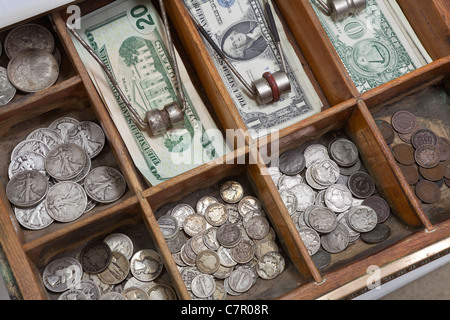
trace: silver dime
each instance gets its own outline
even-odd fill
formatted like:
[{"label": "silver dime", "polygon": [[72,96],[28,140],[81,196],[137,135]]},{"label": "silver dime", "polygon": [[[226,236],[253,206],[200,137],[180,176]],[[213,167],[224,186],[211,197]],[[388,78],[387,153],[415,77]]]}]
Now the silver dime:
[{"label": "silver dime", "polygon": [[241,216],[245,216],[245,214],[251,211],[257,210],[261,210],[262,206],[260,200],[255,197],[251,196],[244,196],[239,202],[238,206],[238,210]]},{"label": "silver dime", "polygon": [[203,216],[199,214],[192,214],[188,216],[187,216],[185,220],[184,219],[183,228],[184,232],[190,236],[192,237],[198,234],[202,234],[206,229],[208,223],[204,216]]},{"label": "silver dime", "polygon": [[354,165],[358,159],[359,155],[358,149],[354,143],[347,139],[341,138],[333,141],[330,146],[330,155],[333,160],[340,166],[344,167],[348,167]]},{"label": "silver dime", "polygon": [[235,246],[242,238],[242,234],[239,228],[236,224],[229,223],[225,223],[217,230],[216,235],[217,242],[221,245],[227,248],[229,248]]},{"label": "silver dime", "polygon": [[7,69],[0,67],[0,106],[3,106],[7,104],[15,97],[17,90],[11,83],[8,78],[7,73]]},{"label": "silver dime", "polygon": [[334,211],[336,213],[341,213],[351,208],[353,201],[352,193],[345,185],[339,184],[335,184],[328,187],[325,192],[324,197],[324,201],[327,207]]},{"label": "silver dime", "polygon": [[232,290],[239,293],[243,293],[247,291],[252,287],[253,283],[253,277],[252,273],[248,270],[244,268],[238,268],[231,273],[228,279],[228,284]]},{"label": "silver dime", "polygon": [[196,260],[196,265],[199,271],[204,274],[214,274],[219,269],[220,265],[220,261],[219,257],[215,251],[211,250],[206,250],[202,251],[197,255]]},{"label": "silver dime", "polygon": [[258,259],[257,268],[257,272],[260,277],[267,280],[274,279],[284,270],[285,264],[284,258],[280,254],[276,252],[270,252],[265,254],[265,255]]},{"label": "silver dime", "polygon": [[79,121],[73,118],[69,117],[63,117],[53,121],[49,126],[48,128],[58,132],[62,139],[65,141],[67,134],[68,131],[75,125],[79,123]]},{"label": "silver dime", "polygon": [[30,151],[26,151],[18,155],[13,159],[9,165],[8,170],[8,176],[10,180],[18,173],[23,171],[34,170],[38,171],[44,175],[46,175],[45,164],[45,157],[41,154],[34,152]]},{"label": "silver dime", "polygon": [[208,248],[212,250],[218,250],[218,249],[220,246],[220,244],[217,238],[217,234],[218,228],[216,227],[212,227],[205,230],[202,235],[203,239],[203,241]]},{"label": "silver dime", "polygon": [[85,178],[84,187],[89,197],[96,201],[100,203],[111,203],[118,200],[122,197],[126,190],[127,186],[125,179],[120,171],[111,167],[106,166],[102,166],[91,170]]},{"label": "silver dime", "polygon": [[264,238],[269,233],[270,225],[267,219],[261,216],[253,216],[247,223],[245,227],[245,229],[249,237],[255,240],[260,240]]},{"label": "silver dime", "polygon": [[130,265],[131,272],[138,280],[145,281],[152,281],[156,279],[161,273],[163,268],[163,263],[161,258],[158,252],[154,250],[150,249],[144,249],[134,254],[131,260]]},{"label": "silver dime", "polygon": [[81,281],[83,273],[82,267],[80,263],[77,259],[70,257],[62,257],[64,258],[59,258],[52,261],[45,267],[42,277],[45,287],[49,290],[53,292],[63,292],[73,288]]},{"label": "silver dime", "polygon": [[338,253],[344,251],[348,247],[350,240],[350,236],[346,226],[345,226],[340,223],[338,223],[335,229],[329,233],[321,236],[321,245],[327,252],[332,253]]},{"label": "silver dime", "polygon": [[20,91],[28,93],[33,93],[42,91],[52,86],[57,81],[59,74],[59,67],[58,63],[52,54],[40,49],[30,49],[19,52],[15,57],[11,59],[7,67],[8,77],[11,83]]},{"label": "silver dime", "polygon": [[305,149],[303,153],[305,158],[306,163],[306,167],[309,167],[316,161],[329,158],[328,148],[321,144],[312,144]]},{"label": "silver dime", "polygon": [[69,180],[75,177],[82,172],[86,165],[87,161],[86,153],[78,146],[74,144],[70,143],[67,143],[58,145],[50,150],[45,160],[45,168],[48,174],[55,179],[59,181]]},{"label": "silver dime", "polygon": [[279,164],[279,168],[281,172],[287,175],[296,175],[302,172],[306,165],[305,157],[300,151],[296,150],[290,150],[280,155]]},{"label": "silver dime", "polygon": [[203,236],[204,232],[199,234],[198,234],[193,237],[192,236],[191,245],[192,249],[197,255],[201,252],[205,250],[209,250],[209,248],[204,244],[203,240]]},{"label": "silver dime", "polygon": [[97,156],[103,149],[106,141],[106,138],[103,129],[97,124],[91,121],[84,121],[80,122],[69,129],[66,136],[66,141],[76,144],[83,148],[90,157],[93,158]]},{"label": "silver dime", "polygon": [[228,215],[228,222],[235,223],[237,223],[241,221],[242,219],[242,217],[239,212],[237,204],[227,204],[229,203],[225,204],[225,205]]},{"label": "silver dime", "polygon": [[304,183],[295,186],[290,190],[296,195],[297,199],[297,211],[303,211],[315,202],[316,193],[311,187]]},{"label": "silver dime", "polygon": [[47,227],[54,222],[54,219],[49,216],[46,209],[45,205],[45,201],[41,201],[37,206],[28,208],[22,208],[14,207],[15,216],[19,223],[24,227],[31,230],[39,230],[43,229]]},{"label": "silver dime", "polygon": [[310,255],[313,255],[320,249],[321,243],[319,234],[313,229],[308,227],[304,227],[299,230],[299,233],[302,240],[307,250]]},{"label": "silver dime", "polygon": [[207,207],[211,204],[216,203],[218,203],[218,201],[215,197],[209,196],[204,196],[206,197],[202,197],[197,203],[196,206],[196,210],[198,214],[200,214],[204,215],[205,212]]},{"label": "silver dime", "polygon": [[174,238],[167,240],[166,241],[169,249],[172,254],[179,253],[184,245],[188,239],[188,237],[182,232],[178,232],[178,233]]},{"label": "silver dime", "polygon": [[197,267],[193,266],[189,266],[180,270],[180,274],[187,289],[190,290],[192,281],[196,276],[201,274]]},{"label": "silver dime", "polygon": [[331,209],[324,207],[319,207],[313,209],[310,213],[308,219],[310,226],[318,232],[321,233],[328,233],[332,231],[336,228],[338,222],[335,213]]},{"label": "silver dime", "polygon": [[347,216],[347,221],[349,226],[356,231],[361,233],[368,232],[374,229],[378,223],[378,218],[376,212],[371,208],[367,206],[359,205],[361,206],[352,207],[349,212]]},{"label": "silver dime", "polygon": [[171,287],[165,284],[156,284],[147,290],[147,295],[148,293],[149,300],[176,300],[177,296],[175,290]]},{"label": "silver dime", "polygon": [[104,294],[103,294],[99,300],[111,300],[109,301],[116,300],[127,300],[125,296],[118,292],[109,292]]},{"label": "silver dime", "polygon": [[254,242],[250,240],[244,239],[231,249],[230,253],[234,260],[238,263],[243,264],[247,263],[251,261],[255,254],[255,246]]},{"label": "silver dime", "polygon": [[71,222],[79,218],[84,213],[87,203],[87,197],[85,191],[79,184],[72,182],[59,182],[50,188],[47,195],[45,204],[48,214],[55,220],[59,222]]},{"label": "silver dime", "polygon": [[13,150],[11,156],[11,161],[17,156],[20,154],[27,152],[35,152],[40,154],[45,157],[46,157],[50,150],[50,148],[43,142],[39,140],[33,139],[29,139],[31,140],[25,140],[16,145],[16,146]]},{"label": "silver dime", "polygon": [[273,252],[271,251],[279,252],[279,248],[276,242],[273,240],[265,238],[259,241],[254,242],[254,253],[256,258],[258,259],[268,252]]},{"label": "silver dime", "polygon": [[220,262],[222,266],[230,268],[231,267],[233,267],[238,264],[237,263],[232,257],[230,250],[230,248],[227,248],[221,245],[217,251],[218,256],[219,255]]},{"label": "silver dime", "polygon": [[213,277],[213,276],[206,274],[200,274],[195,277],[192,281],[191,285],[191,289],[194,295],[200,298],[206,298],[213,295],[213,294],[215,290],[215,281]]},{"label": "silver dime", "polygon": [[39,172],[35,170],[28,171],[22,171],[15,175],[8,183],[6,187],[6,194],[9,201],[17,207],[26,208],[35,206],[45,198],[48,192],[49,184],[47,178]]},{"label": "silver dime", "polygon": [[180,229],[182,229],[184,224],[185,219],[190,215],[196,213],[194,209],[190,205],[186,204],[179,204],[172,209],[170,213],[172,216],[176,218],[179,224]]},{"label": "silver dime", "polygon": [[42,141],[51,149],[57,145],[62,144],[64,141],[58,132],[55,131],[51,129],[45,128],[38,128],[30,133],[27,137],[27,140],[32,139],[34,139]]},{"label": "silver dime", "polygon": [[213,203],[206,208],[204,216],[206,220],[209,224],[213,226],[218,227],[222,225],[228,221],[228,212],[224,204],[218,203]]},{"label": "silver dime", "polygon": [[178,221],[172,216],[168,214],[161,216],[157,221],[157,222],[162,233],[164,238],[168,240],[172,239],[176,237],[180,230],[179,228]]},{"label": "silver dime", "polygon": [[221,186],[220,190],[220,194],[223,200],[228,203],[237,203],[242,199],[244,194],[244,190],[241,184],[235,181],[227,181]]},{"label": "silver dime", "polygon": [[5,40],[5,52],[10,60],[20,52],[29,49],[41,49],[47,51],[48,53],[52,53],[55,47],[55,43],[54,38],[50,31],[41,25],[29,23],[18,27],[9,32]]}]

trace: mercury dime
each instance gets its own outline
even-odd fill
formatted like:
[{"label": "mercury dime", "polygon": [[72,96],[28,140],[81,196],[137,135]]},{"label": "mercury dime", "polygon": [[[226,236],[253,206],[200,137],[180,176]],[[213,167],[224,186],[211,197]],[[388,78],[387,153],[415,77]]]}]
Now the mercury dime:
[{"label": "mercury dime", "polygon": [[296,212],[298,204],[297,198],[295,194],[292,191],[288,190],[284,189],[286,190],[281,190],[280,193],[281,198],[288,212],[291,216]]},{"label": "mercury dime", "polygon": [[353,200],[352,194],[350,190],[344,185],[340,184],[335,184],[328,187],[325,192],[324,197],[324,201],[327,207],[331,209],[334,213],[340,213],[348,210],[352,206]]},{"label": "mercury dime", "polygon": [[389,237],[391,232],[389,227],[383,224],[379,224],[371,231],[366,233],[362,233],[361,235],[361,239],[365,242],[370,244],[374,244],[379,243],[384,241]]},{"label": "mercury dime", "polygon": [[321,236],[321,243],[323,248],[330,253],[338,253],[344,251],[348,247],[350,240],[349,233],[345,225],[338,223],[335,229],[329,233]]},{"label": "mercury dime", "polygon": [[59,181],[68,180],[74,178],[82,172],[87,163],[86,154],[80,147],[74,144],[68,143],[58,145],[51,149],[47,156],[45,160],[45,167],[48,174],[55,179]]},{"label": "mercury dime", "polygon": [[207,229],[203,232],[202,238],[203,236],[203,241],[208,248],[212,250],[217,250],[220,246],[220,244],[217,238],[217,234],[218,228],[216,227],[212,227]]},{"label": "mercury dime", "polygon": [[9,32],[5,40],[5,52],[10,60],[14,57],[20,52],[24,50],[31,49],[40,49],[44,50],[49,53],[53,52],[55,47],[55,43],[54,38],[50,31],[41,25],[28,23],[18,27]]},{"label": "mercury dime", "polygon": [[231,273],[228,279],[228,284],[232,290],[239,293],[243,293],[247,291],[252,287],[253,283],[253,277],[252,273],[248,270],[244,268],[238,268]]},{"label": "mercury dime", "polygon": [[175,238],[179,232],[179,228],[178,221],[172,216],[168,214],[161,216],[157,221],[157,222],[162,233],[164,238],[168,240]]},{"label": "mercury dime", "polygon": [[204,216],[203,216],[199,214],[192,214],[188,216],[187,216],[185,220],[184,219],[183,229],[186,233],[187,234],[191,237],[202,233],[206,230],[207,226],[207,221]]},{"label": "mercury dime", "polygon": [[306,166],[306,161],[304,155],[300,151],[296,150],[290,150],[280,155],[279,164],[279,168],[281,172],[287,175],[296,175],[303,171]]},{"label": "mercury dime", "polygon": [[225,224],[218,228],[216,235],[217,240],[219,244],[225,247],[229,248],[234,246],[238,244],[242,237],[241,231],[240,231],[239,227],[235,224],[229,223],[225,223]]},{"label": "mercury dime", "polygon": [[[187,217],[192,214],[196,213],[194,209],[190,205],[186,204],[180,204],[176,206],[175,206],[170,213],[172,216],[176,218],[179,224],[181,230],[183,228],[184,222]],[[204,214],[199,212],[198,212],[200,214]]]},{"label": "mercury dime", "polygon": [[296,195],[297,201],[297,211],[303,211],[315,202],[316,193],[311,187],[304,183],[295,186],[290,190]]},{"label": "mercury dime", "polygon": [[45,203],[48,214],[55,220],[59,222],[71,222],[79,218],[84,213],[87,203],[87,197],[83,187],[76,183],[67,181],[65,182],[60,182],[51,187],[48,192]]},{"label": "mercury dime", "polygon": [[188,239],[186,235],[182,232],[178,232],[178,233],[174,238],[167,240],[166,241],[170,251],[171,251],[172,254],[180,252],[184,244],[185,244]]},{"label": "mercury dime", "polygon": [[378,223],[382,223],[386,221],[390,215],[390,207],[386,200],[378,196],[373,196],[366,199],[362,202],[362,205],[368,206],[375,210],[377,214],[378,219]]},{"label": "mercury dime", "polygon": [[158,277],[161,273],[163,268],[163,263],[161,258],[158,252],[154,250],[150,249],[144,249],[134,254],[131,260],[130,265],[131,272],[138,280],[145,281],[152,281]]},{"label": "mercury dime", "polygon": [[20,52],[13,58],[10,61],[7,68],[9,81],[19,90],[28,93],[33,93],[42,91],[52,86],[57,81],[59,74],[59,67],[58,63],[52,54],[40,49],[28,49]]},{"label": "mercury dime", "polygon": [[105,270],[108,266],[111,261],[112,255],[111,249],[105,242],[101,241],[92,241],[84,246],[80,254],[80,262],[85,272],[97,274]]},{"label": "mercury dime", "polygon": [[432,131],[428,129],[420,129],[416,131],[415,131],[412,137],[412,144],[416,149],[420,147],[422,145],[431,145],[436,146],[437,142],[437,138],[436,134]]},{"label": "mercury dime", "polygon": [[257,210],[261,210],[262,206],[260,200],[255,197],[251,196],[246,196],[241,199],[238,205],[238,210],[241,216],[245,216],[245,214],[251,211]]},{"label": "mercury dime", "polygon": [[62,138],[59,134],[59,133],[51,129],[45,128],[38,128],[30,133],[27,137],[27,140],[34,139],[42,141],[51,149],[57,145],[61,144],[64,142]]},{"label": "mercury dime", "polygon": [[279,252],[279,248],[276,242],[273,240],[265,238],[261,240],[254,243],[254,249],[255,255],[258,259],[266,253],[274,251]]},{"label": "mercury dime", "polygon": [[234,260],[238,263],[243,264],[247,263],[251,261],[255,253],[255,247],[254,242],[249,240],[244,239],[237,244],[237,245],[232,248],[231,249],[230,253]]},{"label": "mercury dime", "polygon": [[222,300],[226,300],[227,294],[227,293],[223,284],[218,282],[216,282],[216,287],[215,291],[213,295],[213,300],[221,301]]},{"label": "mercury dime", "polygon": [[306,167],[310,167],[315,161],[326,159],[330,159],[329,158],[328,148],[321,144],[312,144],[305,149],[303,153],[305,158]]},{"label": "mercury dime", "polygon": [[291,176],[287,175],[282,175],[280,179],[278,184],[278,188],[280,191],[284,189],[290,190],[293,186],[303,183],[304,181],[303,177],[299,174],[296,175]]},{"label": "mercury dime", "polygon": [[307,250],[310,255],[314,255],[320,248],[321,243],[319,234],[313,229],[308,227],[303,227],[305,228],[300,228],[299,233],[302,240]]},{"label": "mercury dime", "polygon": [[422,202],[430,204],[439,202],[441,197],[441,192],[439,187],[433,182],[425,180],[422,180],[417,183],[415,187],[415,192],[417,196]]},{"label": "mercury dime", "polygon": [[69,129],[66,136],[66,141],[76,144],[83,148],[90,157],[93,158],[97,156],[103,149],[106,141],[106,138],[103,129],[97,124],[91,121],[84,121],[80,122]]},{"label": "mercury dime", "polygon": [[204,197],[203,197],[198,201],[196,205],[196,209],[198,214],[204,215],[205,212],[207,207],[211,204],[216,203],[218,203],[218,200],[214,197],[210,196],[206,196]]},{"label": "mercury dime", "polygon": [[52,261],[45,267],[42,277],[45,287],[49,290],[53,292],[63,292],[70,289],[75,287],[81,280],[83,272],[82,267],[78,260],[74,258],[70,257],[62,257],[64,258],[59,258]]},{"label": "mercury dime", "polygon": [[353,165],[358,159],[359,155],[358,149],[354,143],[348,139],[340,138],[331,143],[330,148],[330,156],[339,166],[346,167]]},{"label": "mercury dime", "polygon": [[194,295],[200,298],[206,298],[212,296],[215,290],[215,281],[213,277],[213,276],[206,274],[200,274],[193,279],[191,285],[191,289]]},{"label": "mercury dime", "polygon": [[103,282],[110,285],[115,285],[120,283],[125,280],[128,275],[130,271],[130,264],[127,258],[122,254],[116,251],[113,251],[111,261],[107,268],[102,272],[98,274],[99,279]]},{"label": "mercury dime", "polygon": [[375,189],[375,185],[373,180],[371,176],[364,172],[358,172],[349,177],[348,183],[348,187],[352,194],[356,197],[362,199],[370,197],[374,193]]},{"label": "mercury dime", "polygon": [[318,232],[321,233],[328,233],[332,231],[336,228],[338,222],[335,213],[331,209],[324,207],[315,207],[310,213],[308,219],[310,226]]},{"label": "mercury dime", "polygon": [[213,274],[218,270],[220,265],[220,261],[219,257],[216,252],[215,252],[211,250],[204,250],[199,253],[196,258],[196,265],[199,271],[205,274]]},{"label": "mercury dime", "polygon": [[243,188],[241,184],[235,181],[227,181],[221,186],[220,190],[220,194],[223,200],[228,203],[237,203],[243,198],[244,192]]},{"label": "mercury dime", "polygon": [[401,133],[406,134],[410,133],[415,129],[416,125],[416,120],[415,116],[411,113],[405,110],[402,110],[397,112],[393,115],[391,120],[393,128],[398,132]]},{"label": "mercury dime", "polygon": [[415,158],[418,165],[427,169],[432,168],[436,166],[440,163],[440,153],[438,149],[434,146],[432,145],[421,145],[416,149],[415,154]]},{"label": "mercury dime", "polygon": [[26,208],[35,206],[45,198],[48,192],[49,184],[47,178],[37,170],[21,171],[13,177],[8,183],[6,187],[6,194],[9,201],[17,207]]},{"label": "mercury dime", "polygon": [[218,227],[222,225],[227,222],[228,218],[228,213],[226,208],[224,204],[218,203],[213,203],[206,208],[204,217],[209,224],[213,226]]},{"label": "mercury dime", "polygon": [[284,270],[285,264],[284,258],[277,252],[270,252],[258,259],[257,268],[257,272],[260,277],[267,280],[273,279],[276,277]]},{"label": "mercury dime", "polygon": [[201,233],[196,235],[192,237],[191,241],[191,245],[192,249],[197,255],[201,252],[205,250],[209,250],[209,248],[204,244],[203,240],[203,236],[204,232]]},{"label": "mercury dime", "polygon": [[68,131],[75,125],[79,123],[79,121],[73,118],[69,117],[63,117],[53,121],[49,126],[48,128],[55,131],[60,135],[63,140],[64,141],[65,141],[67,134]]},{"label": "mercury dime", "polygon": [[217,249],[217,253],[219,256],[220,262],[222,266],[230,268],[234,266],[238,263],[232,258],[231,254],[230,249],[223,246],[220,246],[218,250]]},{"label": "mercury dime", "polygon": [[262,216],[257,215],[257,216],[252,217],[247,223],[245,227],[245,229],[247,233],[250,238],[256,240],[260,240],[264,238],[269,233],[270,225],[267,219]]},{"label": "mercury dime", "polygon": [[32,151],[28,151],[22,153],[18,155],[13,159],[9,165],[8,170],[8,174],[9,180],[18,173],[23,171],[34,170],[38,171],[44,175],[46,175],[45,164],[45,157],[41,154]]},{"label": "mercury dime", "polygon": [[190,266],[183,268],[180,272],[180,273],[184,283],[185,284],[187,289],[190,290],[192,281],[197,275],[201,274],[197,267],[191,266]]},{"label": "mercury dime", "polygon": [[50,150],[50,148],[43,142],[39,140],[31,139],[29,140],[25,140],[19,143],[13,150],[11,156],[11,160],[12,160],[18,155],[27,152],[35,152],[40,154],[45,157],[46,157]]},{"label": "mercury dime", "polygon": [[7,73],[7,69],[0,67],[0,106],[3,106],[7,104],[15,97],[16,93],[16,89],[11,83],[8,78]]},{"label": "mercury dime", "polygon": [[48,214],[45,205],[45,201],[41,201],[37,206],[28,208],[22,208],[14,207],[15,216],[19,223],[24,227],[31,230],[39,230],[43,229],[47,227],[55,221]]},{"label": "mercury dime", "polygon": [[64,292],[59,296],[58,300],[89,300],[88,296],[82,291],[80,290],[75,289],[71,289],[69,290]]},{"label": "mercury dime", "polygon": [[94,169],[89,172],[85,179],[84,187],[89,197],[96,201],[100,203],[111,203],[121,198],[125,192],[127,187],[126,181],[121,172],[111,167],[106,166],[102,166]]},{"label": "mercury dime", "polygon": [[376,212],[371,208],[367,206],[359,205],[361,206],[352,207],[347,215],[347,221],[349,226],[354,230],[361,233],[368,232],[374,229],[377,224],[378,224],[378,220]]}]

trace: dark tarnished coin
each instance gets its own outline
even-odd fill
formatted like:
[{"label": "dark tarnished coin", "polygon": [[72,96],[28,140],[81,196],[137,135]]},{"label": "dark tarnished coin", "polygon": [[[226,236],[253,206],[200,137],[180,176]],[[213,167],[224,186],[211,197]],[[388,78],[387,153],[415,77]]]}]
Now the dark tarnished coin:
[{"label": "dark tarnished coin", "polygon": [[23,50],[10,60],[7,68],[8,72],[8,77],[11,83],[20,91],[28,93],[33,93],[42,91],[52,86],[57,81],[59,74],[59,67],[58,63],[52,54],[40,49]]},{"label": "dark tarnished coin", "polygon": [[241,240],[242,236],[241,231],[237,225],[228,222],[218,228],[216,235],[217,241],[223,246],[227,248],[229,248],[235,246]]},{"label": "dark tarnished coin", "polygon": [[390,214],[390,207],[386,200],[378,196],[371,196],[363,201],[361,204],[365,206],[371,207],[377,214],[378,219],[378,223],[382,223],[386,221],[389,218]]},{"label": "dark tarnished coin", "polygon": [[432,131],[428,129],[420,129],[416,131],[415,131],[411,141],[413,146],[417,149],[418,148],[423,145],[429,145],[436,146],[437,142],[437,138],[436,134]]},{"label": "dark tarnished coin", "polygon": [[84,187],[88,196],[94,200],[100,203],[111,203],[119,199],[125,193],[127,186],[125,179],[121,173],[121,172],[111,167],[104,166],[102,167],[98,167],[92,170],[88,174],[85,179]]},{"label": "dark tarnished coin", "polygon": [[7,69],[0,67],[0,106],[3,106],[7,104],[15,97],[16,93],[16,89],[11,83],[8,78],[7,73]]},{"label": "dark tarnished coin", "polygon": [[97,274],[105,270],[109,265],[111,261],[112,257],[112,252],[109,246],[103,241],[92,241],[83,247],[80,256],[80,262],[82,266],[84,271],[89,272],[87,273]]},{"label": "dark tarnished coin", "polygon": [[6,187],[6,194],[9,201],[16,206],[22,208],[33,207],[43,200],[48,193],[49,185],[47,178],[41,173],[35,170],[28,170],[17,173],[8,183]]},{"label": "dark tarnished coin", "polygon": [[233,259],[238,263],[244,264],[250,262],[253,258],[255,254],[255,245],[253,241],[246,239],[241,240],[237,245],[232,248],[231,248],[230,252]]},{"label": "dark tarnished coin", "polygon": [[42,26],[37,24],[33,24],[25,24],[16,28],[9,32],[5,40],[5,52],[10,60],[13,58],[19,53],[24,50],[31,49],[40,49],[44,50],[49,53],[53,52],[55,47],[55,43],[53,35],[51,34],[49,30]]},{"label": "dark tarnished coin", "polygon": [[196,265],[199,271],[204,274],[213,274],[218,270],[220,266],[220,262],[219,257],[215,251],[207,249],[200,252],[196,257]]},{"label": "dark tarnished coin", "polygon": [[320,249],[318,252],[311,256],[311,258],[313,261],[317,269],[321,270],[325,268],[330,265],[331,261],[331,257],[330,253],[324,250]]},{"label": "dark tarnished coin", "polygon": [[415,192],[417,196],[422,202],[430,204],[436,203],[440,201],[441,195],[440,188],[433,182],[425,180],[422,180],[417,183],[415,187]]},{"label": "dark tarnished coin", "polygon": [[411,165],[415,163],[416,163],[416,161],[414,155],[415,151],[411,144],[401,143],[396,145],[395,145],[393,149],[393,154],[396,160],[400,163],[404,165]]},{"label": "dark tarnished coin", "polygon": [[340,223],[329,233],[325,234],[321,236],[321,244],[324,249],[330,253],[338,253],[344,251],[348,246],[350,242],[350,237],[349,232],[346,226]]},{"label": "dark tarnished coin", "polygon": [[349,177],[348,183],[348,187],[349,189],[355,197],[363,199],[370,197],[374,193],[375,189],[375,185],[373,180],[371,176],[364,172],[358,172]]},{"label": "dark tarnished coin", "polygon": [[420,176],[419,171],[419,167],[415,164],[409,166],[401,165],[403,164],[398,164],[398,165],[406,179],[409,185],[413,185],[418,182]]},{"label": "dark tarnished coin", "polygon": [[388,144],[392,143],[395,137],[395,132],[391,124],[388,122],[384,120],[377,120],[375,121],[383,137],[387,144]]},{"label": "dark tarnished coin", "polygon": [[444,170],[445,174],[444,173],[445,178],[450,179],[450,159],[449,159],[445,161],[443,165],[444,166]]},{"label": "dark tarnished coin", "polygon": [[425,168],[432,168],[436,166],[440,163],[440,155],[439,151],[435,146],[426,144],[428,145],[422,145],[417,148],[415,152],[415,158],[418,165]]},{"label": "dark tarnished coin", "polygon": [[415,128],[416,124],[416,120],[415,116],[411,113],[405,110],[402,110],[397,112],[393,115],[391,120],[393,128],[398,132],[400,133],[407,134],[412,132]]},{"label": "dark tarnished coin", "polygon": [[330,156],[339,166],[344,167],[348,167],[354,165],[357,161],[359,156],[359,152],[355,144],[351,141],[347,139],[341,138],[333,141],[330,146]]},{"label": "dark tarnished coin", "polygon": [[378,224],[374,229],[370,231],[365,233],[361,233],[361,239],[365,242],[369,244],[376,244],[384,241],[389,238],[389,237],[391,233],[390,228],[384,224]]},{"label": "dark tarnished coin", "polygon": [[444,178],[445,172],[444,163],[440,162],[436,167],[430,168],[419,167],[419,171],[422,176],[426,179],[430,181],[436,182]]},{"label": "dark tarnished coin", "polygon": [[450,143],[448,139],[442,137],[438,137],[436,146],[440,153],[440,160],[443,161],[450,159]]},{"label": "dark tarnished coin", "polygon": [[306,160],[302,152],[295,150],[290,150],[281,154],[279,161],[279,168],[281,172],[287,175],[293,176],[298,174],[302,172],[306,166]]},{"label": "dark tarnished coin", "polygon": [[117,251],[113,251],[111,261],[108,266],[105,270],[98,274],[99,279],[104,283],[111,285],[118,284],[125,280],[128,275],[130,271],[130,263],[126,257],[122,254]]}]

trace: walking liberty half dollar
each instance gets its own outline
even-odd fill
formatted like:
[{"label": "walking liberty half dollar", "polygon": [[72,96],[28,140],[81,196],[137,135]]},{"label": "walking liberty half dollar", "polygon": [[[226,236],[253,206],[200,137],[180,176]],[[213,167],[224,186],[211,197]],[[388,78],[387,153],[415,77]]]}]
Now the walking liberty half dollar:
[{"label": "walking liberty half dollar", "polygon": [[111,203],[119,199],[124,193],[126,189],[126,182],[122,174],[117,170],[111,167],[104,166],[93,169],[86,177],[84,185],[86,192],[90,198],[100,203]]}]

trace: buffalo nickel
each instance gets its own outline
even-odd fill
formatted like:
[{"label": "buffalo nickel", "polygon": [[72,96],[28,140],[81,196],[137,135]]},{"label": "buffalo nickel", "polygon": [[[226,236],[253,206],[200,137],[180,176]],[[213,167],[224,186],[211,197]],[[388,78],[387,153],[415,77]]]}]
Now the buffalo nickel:
[{"label": "buffalo nickel", "polygon": [[306,161],[303,153],[297,150],[291,150],[286,152],[285,152],[280,156],[279,163],[279,168],[281,172],[287,175],[296,175],[303,171],[306,166]]},{"label": "buffalo nickel", "polygon": [[361,205],[351,208],[347,215],[347,221],[349,226],[354,230],[361,233],[368,232],[374,229],[378,223],[378,218],[376,213],[371,207]]}]

